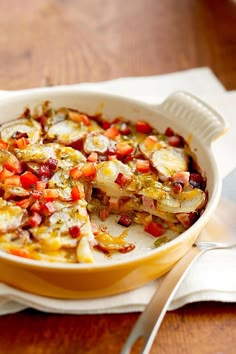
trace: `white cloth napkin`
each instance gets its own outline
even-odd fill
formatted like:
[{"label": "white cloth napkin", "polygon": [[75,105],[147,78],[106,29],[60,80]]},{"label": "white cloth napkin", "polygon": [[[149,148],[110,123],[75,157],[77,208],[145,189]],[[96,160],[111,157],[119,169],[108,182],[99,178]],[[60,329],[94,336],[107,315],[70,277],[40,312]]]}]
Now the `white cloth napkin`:
[{"label": "white cloth napkin", "polygon": [[[125,78],[99,83],[86,83],[72,86],[76,88],[87,89],[120,94],[152,103],[159,103],[174,91],[183,90],[190,92],[200,97],[212,106],[227,119],[230,124],[230,128],[227,134],[214,144],[214,152],[224,177],[236,166],[235,156],[236,150],[236,119],[235,115],[236,101],[236,92],[226,92],[222,85],[208,68],[200,68],[166,75],[134,78]],[[14,313],[29,307],[47,312],[56,313],[82,314],[101,313],[116,313],[142,311],[161,281],[161,278],[135,290],[123,294],[96,299],[72,300],[63,300],[48,298],[24,292],[0,282],[0,315]],[[226,251],[211,251],[201,257],[191,269],[175,296],[169,308],[171,310],[178,308],[190,302],[212,300],[231,302],[236,302],[236,250],[228,250]],[[4,98],[4,95],[14,94],[14,92],[0,91],[0,98]],[[225,186],[224,191],[232,198],[232,191]]]}]

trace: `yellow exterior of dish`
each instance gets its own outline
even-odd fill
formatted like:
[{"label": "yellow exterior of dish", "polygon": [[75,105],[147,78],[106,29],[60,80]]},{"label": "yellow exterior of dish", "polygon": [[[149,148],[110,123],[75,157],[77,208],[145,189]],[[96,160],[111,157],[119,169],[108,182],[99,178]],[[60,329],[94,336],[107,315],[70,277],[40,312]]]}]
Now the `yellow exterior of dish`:
[{"label": "yellow exterior of dish", "polygon": [[134,289],[143,285],[159,277],[168,271],[191,247],[197,235],[193,234],[188,239],[166,248],[157,253],[154,253],[143,259],[134,260],[129,263],[122,263],[110,266],[82,269],[70,269],[65,267],[64,269],[38,268],[29,266],[25,267],[15,263],[2,260],[0,264],[0,281],[25,291],[35,294],[56,298],[93,298],[116,294]]}]

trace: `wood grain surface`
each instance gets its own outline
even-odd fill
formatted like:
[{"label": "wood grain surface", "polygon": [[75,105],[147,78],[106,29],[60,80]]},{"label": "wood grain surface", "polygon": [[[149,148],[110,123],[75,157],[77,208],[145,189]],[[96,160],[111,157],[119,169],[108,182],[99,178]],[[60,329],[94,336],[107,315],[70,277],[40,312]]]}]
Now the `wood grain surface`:
[{"label": "wood grain surface", "polygon": [[[236,1],[226,0],[71,0],[0,0],[0,89],[7,89],[11,90],[43,86],[100,81],[126,76],[138,76],[162,74],[198,67],[209,66],[228,90],[236,89]],[[103,315],[85,315],[81,316],[48,314],[30,310],[0,317],[0,354],[75,354],[89,354],[118,353],[127,337],[139,314],[135,313]],[[210,302],[188,305],[176,311],[168,312],[154,343],[151,353],[166,354],[236,354],[236,304],[226,304]]]}]

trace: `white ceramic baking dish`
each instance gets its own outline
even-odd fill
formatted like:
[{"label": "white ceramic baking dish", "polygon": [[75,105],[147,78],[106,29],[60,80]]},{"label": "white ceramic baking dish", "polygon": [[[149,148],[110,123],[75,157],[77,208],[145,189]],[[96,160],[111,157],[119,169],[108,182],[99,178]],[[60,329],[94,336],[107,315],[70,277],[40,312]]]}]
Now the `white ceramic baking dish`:
[{"label": "white ceramic baking dish", "polygon": [[17,288],[34,293],[59,298],[87,298],[103,296],[124,292],[140,286],[160,276],[169,270],[189,249],[210,218],[218,203],[221,191],[221,180],[211,148],[213,141],[226,131],[226,123],[214,110],[194,96],[184,92],[177,92],[170,96],[162,103],[158,105],[151,105],[118,96],[84,91],[67,88],[54,87],[21,91],[0,99],[0,123],[17,118],[26,106],[32,108],[48,99],[56,109],[62,106],[78,109],[91,115],[101,113],[108,119],[113,119],[118,116],[122,116],[132,121],[141,119],[146,121],[163,133],[167,127],[171,127],[188,141],[191,148],[195,153],[203,174],[207,177],[207,188],[209,199],[205,211],[193,226],[175,239],[159,248],[150,250],[148,238],[138,228],[134,227],[130,235],[130,240],[136,242],[136,250],[126,255],[121,254],[111,259],[104,257],[99,258],[95,264],[74,264],[50,263],[26,259],[8,254],[0,250],[0,280]]}]

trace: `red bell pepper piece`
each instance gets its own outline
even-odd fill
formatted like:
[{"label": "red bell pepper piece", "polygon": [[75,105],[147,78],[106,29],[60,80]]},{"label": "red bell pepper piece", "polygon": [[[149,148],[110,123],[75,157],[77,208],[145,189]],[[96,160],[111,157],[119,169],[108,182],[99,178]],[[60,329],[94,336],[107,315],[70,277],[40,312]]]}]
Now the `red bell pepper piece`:
[{"label": "red bell pepper piece", "polygon": [[84,164],[81,169],[82,175],[84,177],[94,178],[96,174],[96,168],[94,164],[90,162],[88,162]]},{"label": "red bell pepper piece", "polygon": [[83,198],[84,198],[84,194],[82,190],[77,186],[74,186],[71,191],[71,196],[73,200],[73,201],[77,201]]},{"label": "red bell pepper piece", "polygon": [[105,134],[108,138],[112,139],[116,139],[115,138],[119,133],[119,132],[116,127],[113,126],[109,128],[105,131],[104,136]]},{"label": "red bell pepper piece", "polygon": [[148,160],[144,160],[138,159],[136,161],[136,169],[140,172],[142,173],[146,173],[150,171],[150,162]]},{"label": "red bell pepper piece", "polygon": [[136,122],[136,131],[141,133],[150,134],[152,131],[152,127],[146,122],[140,120]]},{"label": "red bell pepper piece", "polygon": [[28,189],[29,188],[34,188],[37,181],[39,181],[39,178],[32,173],[33,172],[27,171],[20,176],[20,180],[23,187],[24,188]]},{"label": "red bell pepper piece", "polygon": [[116,147],[116,151],[117,155],[122,156],[128,155],[132,153],[134,149],[132,146],[127,143],[117,143]]},{"label": "red bell pepper piece", "polygon": [[20,186],[21,184],[20,176],[16,175],[14,175],[12,176],[6,177],[4,181],[4,185],[13,186]]},{"label": "red bell pepper piece", "polygon": [[30,258],[30,255],[28,250],[18,248],[14,247],[13,247],[9,249],[9,253],[13,255],[14,255],[25,258]]},{"label": "red bell pepper piece", "polygon": [[79,179],[82,175],[81,169],[79,167],[75,167],[70,170],[69,175],[75,180]]},{"label": "red bell pepper piece", "polygon": [[151,222],[147,225],[146,226],[143,230],[155,237],[159,237],[159,236],[163,235],[164,231],[165,233],[165,228],[160,223],[156,222],[151,221],[153,222]]},{"label": "red bell pepper piece", "polygon": [[7,150],[8,149],[9,145],[8,143],[2,140],[0,140],[0,149],[5,150]]},{"label": "red bell pepper piece", "polygon": [[9,170],[10,171],[16,173],[21,173],[23,169],[22,166],[21,162],[13,155],[10,155],[6,162],[5,162],[3,166]]},{"label": "red bell pepper piece", "polygon": [[70,227],[69,228],[69,232],[71,237],[74,238],[78,238],[80,235],[80,230],[79,226],[75,225]]},{"label": "red bell pepper piece", "polygon": [[43,192],[43,196],[46,201],[53,201],[58,198],[58,196],[59,194],[57,189],[44,189]]},{"label": "red bell pepper piece", "polygon": [[15,146],[16,144],[17,148],[22,149],[28,145],[29,143],[30,145],[30,142],[28,138],[24,137],[17,139],[15,139]]}]

